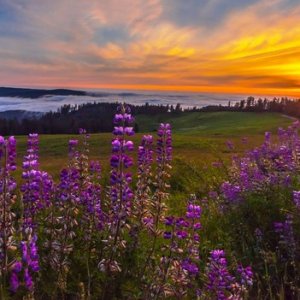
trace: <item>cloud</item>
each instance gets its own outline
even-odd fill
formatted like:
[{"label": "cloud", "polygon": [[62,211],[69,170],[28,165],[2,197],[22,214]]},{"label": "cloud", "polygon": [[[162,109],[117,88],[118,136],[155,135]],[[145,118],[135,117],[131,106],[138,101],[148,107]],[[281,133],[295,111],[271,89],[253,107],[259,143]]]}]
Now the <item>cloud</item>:
[{"label": "cloud", "polygon": [[112,87],[151,88],[188,90],[245,91],[261,91],[299,94],[300,62],[300,3],[295,0],[253,0],[249,1],[205,0],[115,0],[107,1],[91,0],[87,1],[59,0],[0,0],[0,79],[3,85],[22,85],[80,87]]}]

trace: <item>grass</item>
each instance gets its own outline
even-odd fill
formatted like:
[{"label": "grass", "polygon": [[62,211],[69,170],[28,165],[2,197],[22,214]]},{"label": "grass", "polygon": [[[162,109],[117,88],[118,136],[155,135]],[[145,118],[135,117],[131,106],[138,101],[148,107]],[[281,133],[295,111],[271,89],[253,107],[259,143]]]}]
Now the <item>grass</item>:
[{"label": "grass", "polygon": [[[263,141],[265,131],[275,132],[278,127],[285,127],[291,124],[291,120],[279,114],[231,113],[193,113],[170,119],[164,117],[161,121],[171,123],[173,128],[173,134],[174,156],[170,192],[171,196],[168,200],[168,213],[176,215],[184,215],[186,202],[190,193],[196,193],[199,199],[203,199],[209,191],[215,190],[222,178],[226,177],[226,168],[212,168],[212,162],[217,161],[228,162],[234,154],[241,154],[245,151],[258,145]],[[253,242],[246,239],[252,236],[255,223],[272,224],[273,220],[280,220],[279,215],[283,200],[287,199],[286,195],[269,194],[265,198],[256,196],[238,210],[221,216],[219,210],[215,208],[218,203],[207,203],[202,201],[204,209],[201,221],[205,230],[201,235],[201,257],[205,257],[211,249],[225,249],[230,261],[236,257],[244,263],[248,264],[253,261],[254,254],[250,252]],[[42,169],[49,171],[57,180],[58,171],[68,163],[68,140],[78,138],[78,135],[41,135],[40,140],[40,157]],[[105,174],[109,171],[109,160],[112,135],[107,133],[104,134],[92,134],[90,141],[90,159],[99,159],[104,167]],[[160,122],[160,116],[150,118],[138,119],[140,130],[148,132],[157,127]],[[17,137],[18,142],[19,166],[26,149],[26,136]],[[226,140],[231,140],[236,147],[231,152],[226,145]],[[139,133],[133,138],[136,145],[138,145],[143,133]],[[245,144],[242,140],[246,136],[249,141]]]},{"label": "grass", "polygon": [[[271,113],[249,113],[229,112],[197,113],[188,113],[170,118],[168,114],[150,117],[146,116],[138,116],[137,120],[140,132],[154,132],[162,121],[171,123],[173,130],[174,160],[174,168],[173,173],[179,175],[182,169],[192,166],[196,170],[202,170],[210,166],[212,161],[221,160],[227,160],[231,158],[232,152],[227,149],[226,142],[229,138],[235,145],[235,152],[240,153],[261,143],[264,131],[276,131],[278,127],[287,127],[291,122],[291,120],[279,114]],[[68,140],[78,138],[78,135],[40,135],[40,160],[42,169],[47,171],[57,179],[60,170],[67,164],[68,156]],[[99,134],[92,134],[90,140],[90,155],[91,159],[98,159],[102,164],[106,172],[109,168],[108,163],[111,147],[110,145],[112,137],[111,133],[103,133]],[[19,166],[25,153],[27,136],[17,136]],[[143,133],[138,133],[133,139],[136,145],[138,145]],[[242,138],[246,136],[248,140],[247,144],[242,143]]]},{"label": "grass", "polygon": [[155,130],[160,123],[170,123],[175,132],[181,134],[195,134],[205,136],[232,135],[236,136],[245,134],[248,135],[259,134],[263,133],[266,129],[272,131],[276,130],[280,126],[286,127],[292,121],[284,116],[274,113],[262,113],[240,112],[219,112],[205,113],[194,112],[192,113],[186,113],[175,116],[174,115],[164,114],[153,116],[137,116],[137,121],[139,126],[139,130],[143,132],[150,132]]}]

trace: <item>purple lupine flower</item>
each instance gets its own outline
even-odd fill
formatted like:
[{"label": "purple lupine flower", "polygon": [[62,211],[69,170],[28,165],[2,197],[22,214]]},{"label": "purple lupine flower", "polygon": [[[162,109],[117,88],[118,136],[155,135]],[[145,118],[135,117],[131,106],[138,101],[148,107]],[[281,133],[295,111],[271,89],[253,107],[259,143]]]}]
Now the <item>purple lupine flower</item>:
[{"label": "purple lupine flower", "polygon": [[210,252],[210,256],[207,271],[208,280],[207,287],[210,292],[218,299],[223,300],[227,299],[228,292],[230,291],[232,283],[234,282],[234,277],[230,275],[230,274],[227,268],[227,262],[225,256],[225,251],[216,249]]},{"label": "purple lupine flower", "polygon": [[10,278],[10,289],[14,294],[17,291],[20,285],[19,278],[18,279],[18,274],[14,271],[12,271]]},{"label": "purple lupine flower", "polygon": [[198,222],[194,224],[194,229],[197,230],[201,229],[202,227],[201,223]]},{"label": "purple lupine flower", "polygon": [[110,176],[111,192],[110,190],[112,205],[112,210],[114,222],[118,220],[121,215],[125,216],[129,214],[131,205],[131,201],[133,197],[133,193],[129,185],[133,178],[129,172],[125,173],[124,169],[131,167],[133,164],[133,159],[125,153],[133,150],[134,146],[132,141],[125,139],[125,135],[130,136],[134,134],[133,128],[129,126],[134,120],[130,113],[129,107],[121,107],[119,113],[115,115],[114,121],[115,125],[113,133],[116,137],[112,140],[112,150],[113,154],[110,159],[111,171]]},{"label": "purple lupine flower", "polygon": [[234,150],[234,145],[232,141],[228,140],[227,139],[226,144],[227,148],[231,151]]},{"label": "purple lupine flower", "polygon": [[231,202],[235,202],[239,200],[240,199],[241,189],[239,185],[235,185],[228,182],[224,182],[221,187],[221,189],[226,199]]},{"label": "purple lupine flower", "polygon": [[242,200],[245,193],[252,192],[258,192],[260,193],[270,186],[283,186],[290,187],[293,182],[296,173],[299,168],[299,157],[300,145],[297,133],[298,127],[291,126],[287,130],[279,129],[279,139],[277,143],[271,142],[270,133],[266,133],[265,137],[265,141],[261,146],[250,151],[242,158],[233,159],[230,175],[228,180],[221,186],[221,190],[224,197],[228,204],[236,204]]},{"label": "purple lupine flower", "polygon": [[168,231],[165,231],[163,235],[164,238],[167,239],[171,239],[172,235],[172,233]]},{"label": "purple lupine flower", "polygon": [[114,120],[114,124],[118,124],[122,122],[123,122],[124,118],[124,115],[122,114],[117,113],[116,115],[115,113]]},{"label": "purple lupine flower", "polygon": [[79,141],[74,139],[70,139],[68,144],[69,148],[69,157],[70,161],[78,156],[78,151],[76,150],[78,145]]},{"label": "purple lupine flower", "polygon": [[269,143],[271,139],[271,133],[269,132],[265,132],[265,142]]},{"label": "purple lupine flower", "polygon": [[69,142],[69,146],[70,148],[78,145],[78,140],[70,139]]},{"label": "purple lupine flower", "polygon": [[175,218],[172,216],[169,216],[165,217],[165,225],[168,226],[172,226],[174,223]]},{"label": "purple lupine flower", "polygon": [[[105,250],[111,251],[110,246],[114,249],[120,248],[124,249],[124,245],[122,242],[125,226],[132,211],[132,200],[134,197],[133,191],[131,190],[130,183],[132,181],[132,177],[130,173],[124,171],[133,165],[133,160],[127,153],[133,150],[134,146],[132,141],[127,140],[127,136],[132,136],[134,133],[133,127],[129,126],[135,121],[130,114],[130,108],[122,104],[118,109],[118,113],[114,119],[114,125],[113,133],[115,137],[112,142],[112,151],[113,153],[110,160],[111,171],[110,172],[110,205],[108,214],[109,224],[110,241],[105,248]],[[118,259],[119,252],[117,251],[108,257],[110,259],[103,259],[99,264],[100,269],[106,272],[119,272],[121,269],[116,259]]]},{"label": "purple lupine flower", "polygon": [[22,263],[20,261],[16,261],[13,265],[12,268],[12,272],[10,278],[10,290],[15,293],[19,287],[20,285],[19,274],[22,270]]},{"label": "purple lupine flower", "polygon": [[196,218],[200,218],[201,214],[201,207],[199,205],[189,204],[187,209],[186,216],[188,218],[192,218],[192,219]]},{"label": "purple lupine flower", "polygon": [[24,279],[25,287],[30,291],[32,291],[33,287],[33,282],[32,277],[30,273],[28,268],[25,268],[24,273]]},{"label": "purple lupine flower", "polygon": [[189,259],[184,259],[182,263],[182,268],[188,272],[190,276],[194,276],[198,275],[199,271],[199,267]]},{"label": "purple lupine flower", "polygon": [[124,127],[122,126],[115,126],[113,132],[114,135],[118,136],[119,135],[123,135],[124,133]]},{"label": "purple lupine flower", "polygon": [[133,136],[134,135],[134,131],[133,127],[124,127],[124,133],[129,136]]},{"label": "purple lupine flower", "polygon": [[51,193],[53,186],[53,182],[51,177],[45,172],[39,170],[38,155],[38,149],[39,139],[37,134],[29,134],[27,145],[28,143],[27,153],[24,158],[23,164],[23,168],[22,177],[24,181],[21,187],[23,204],[24,206],[24,215],[23,228],[24,232],[32,230],[35,226],[35,217],[39,210],[50,205],[50,201]]},{"label": "purple lupine flower", "polygon": [[279,233],[280,235],[280,242],[285,248],[289,257],[292,259],[295,259],[296,248],[296,244],[293,226],[293,217],[291,214],[287,214],[285,222],[275,222],[274,225],[275,232]]},{"label": "purple lupine flower", "polygon": [[146,228],[152,228],[153,226],[154,221],[152,217],[144,217],[142,220],[144,225],[145,225]]},{"label": "purple lupine flower", "polygon": [[117,140],[119,139],[114,139],[112,142],[112,152],[119,152],[121,148],[121,141]]},{"label": "purple lupine flower", "polygon": [[244,267],[240,264],[239,263],[237,270],[238,275],[239,273],[240,278],[240,282],[242,285],[243,286],[249,287],[253,285],[253,272],[251,267],[250,266]]},{"label": "purple lupine flower", "polygon": [[[85,183],[81,189],[81,195],[80,193],[81,203],[84,208],[84,214],[83,218],[87,224],[88,230],[90,231],[92,225],[98,229],[103,229],[104,224],[103,223],[104,219],[104,215],[101,206],[101,192],[102,190],[99,181],[101,177],[101,164],[97,161],[91,161],[88,167],[89,169],[89,181],[85,182]],[[92,221],[93,224],[91,224],[91,219]]]},{"label": "purple lupine flower", "polygon": [[179,239],[183,239],[187,238],[188,234],[186,231],[180,230],[182,231],[177,231],[176,234]]},{"label": "purple lupine flower", "polygon": [[293,194],[293,199],[296,206],[299,211],[300,209],[300,191],[294,191]]},{"label": "purple lupine flower", "polygon": [[22,263],[20,261],[16,261],[13,265],[12,270],[17,273],[21,272],[22,268]]},{"label": "purple lupine flower", "polygon": [[175,223],[177,227],[183,227],[181,228],[188,227],[189,227],[189,222],[184,219],[183,217],[180,217],[176,219]]},{"label": "purple lupine flower", "polygon": [[17,186],[16,181],[12,175],[16,168],[16,139],[12,136],[6,139],[0,136],[0,220],[1,218],[0,227],[0,259],[2,272],[3,272],[5,276],[8,269],[9,260],[8,253],[9,248],[14,245],[15,219],[15,215],[12,207],[15,201],[15,197],[14,192]]},{"label": "purple lupine flower", "polygon": [[21,241],[20,246],[21,253],[22,259],[21,261],[17,261],[13,264],[12,269],[10,280],[10,284],[12,292],[16,292],[20,285],[20,281],[24,282],[24,284],[27,290],[32,291],[34,287],[33,279],[32,275],[40,270],[38,258],[39,260],[37,245],[36,246],[37,236],[35,235],[31,237],[30,236],[28,241]]},{"label": "purple lupine flower", "polygon": [[139,181],[137,185],[139,190],[140,187],[143,191],[140,191],[140,193],[144,193],[144,188],[146,188],[146,184],[145,180],[149,178],[151,170],[151,165],[153,161],[153,154],[152,145],[153,139],[152,135],[144,135],[142,139],[141,144],[138,148],[138,173]]},{"label": "purple lupine flower", "polygon": [[157,144],[157,162],[160,163],[167,163],[171,160],[172,150],[171,128],[170,124],[160,124],[160,126],[157,133],[159,138],[158,137]]},{"label": "purple lupine flower", "polygon": [[16,140],[14,136],[10,136],[7,141],[8,154],[7,167],[9,170],[10,171],[15,171],[16,169]]},{"label": "purple lupine flower", "polygon": [[256,239],[259,243],[261,242],[263,237],[263,233],[260,228],[256,228],[254,232],[254,234],[256,238]]}]

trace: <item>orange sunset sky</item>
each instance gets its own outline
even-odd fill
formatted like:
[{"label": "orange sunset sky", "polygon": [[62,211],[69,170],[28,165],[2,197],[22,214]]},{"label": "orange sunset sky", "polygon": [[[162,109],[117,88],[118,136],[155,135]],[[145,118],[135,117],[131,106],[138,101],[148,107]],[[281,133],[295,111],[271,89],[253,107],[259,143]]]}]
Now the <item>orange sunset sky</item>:
[{"label": "orange sunset sky", "polygon": [[0,86],[93,88],[146,89],[184,91],[199,91],[246,94],[281,95],[300,97],[300,0],[294,0],[158,0],[0,0]]}]

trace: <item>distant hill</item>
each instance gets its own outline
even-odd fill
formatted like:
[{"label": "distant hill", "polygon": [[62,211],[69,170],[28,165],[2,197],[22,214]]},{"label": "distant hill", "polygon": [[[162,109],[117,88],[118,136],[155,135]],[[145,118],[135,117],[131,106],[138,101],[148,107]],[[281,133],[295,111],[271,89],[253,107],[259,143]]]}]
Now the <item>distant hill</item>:
[{"label": "distant hill", "polygon": [[31,98],[33,99],[48,95],[58,95],[69,96],[67,95],[84,96],[88,94],[84,91],[77,90],[61,89],[53,89],[49,90],[45,89],[38,89],[20,88],[4,87],[0,87],[0,97],[14,97],[27,98]]},{"label": "distant hill", "polygon": [[10,111],[6,111],[0,112],[0,119],[12,120],[16,120],[31,119],[39,118],[45,113],[39,112],[34,112],[22,110],[8,110]]}]

